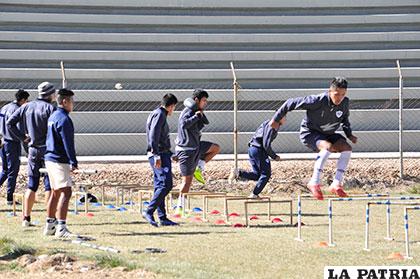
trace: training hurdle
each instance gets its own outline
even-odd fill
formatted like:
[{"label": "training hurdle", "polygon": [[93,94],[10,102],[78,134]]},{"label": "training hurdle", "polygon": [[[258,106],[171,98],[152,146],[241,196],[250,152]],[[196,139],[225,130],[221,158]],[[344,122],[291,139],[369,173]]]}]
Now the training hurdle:
[{"label": "training hurdle", "polygon": [[[142,189],[151,189],[151,187],[149,186],[142,186],[137,184],[133,184],[113,183],[103,183],[105,184],[96,185],[96,186],[101,188],[101,200],[102,206],[106,206],[107,201],[105,200],[106,194],[106,188],[114,189],[115,191],[115,200],[116,206],[120,206],[120,191],[122,191],[126,188],[136,187]],[[122,192],[121,198],[122,196],[122,202],[124,199],[124,195]]]},{"label": "training hurdle", "polygon": [[267,200],[246,200],[244,201],[245,219],[245,224],[247,228],[250,228],[250,225],[248,215],[248,208],[250,204],[267,204],[268,206],[268,220],[271,221],[271,205],[274,204],[279,204],[288,203],[290,208],[290,214],[289,212],[290,220],[290,225],[293,225],[293,200],[289,199],[285,200],[273,200],[269,199]]},{"label": "training hurdle", "polygon": [[[203,197],[203,202],[204,202],[204,198],[204,197],[213,196],[224,196],[228,195],[226,193],[218,192],[199,191],[194,192],[182,193],[181,193],[183,197],[187,202],[186,203],[185,209],[191,210],[191,198],[194,197]],[[204,203],[203,204],[203,211],[204,209]]]},{"label": "training hurdle", "polygon": [[[236,197],[234,196],[229,196],[225,193],[218,195],[207,195],[203,196],[203,207],[202,218],[204,221],[208,221],[207,218],[207,214],[209,210],[209,200],[212,199],[223,199],[227,197]],[[224,207],[224,212],[226,212],[226,210]],[[242,196],[235,196],[238,197],[244,197]]]},{"label": "training hurdle", "polygon": [[[297,198],[297,237],[293,239],[297,241],[303,242],[304,241],[302,237],[302,200],[307,200],[318,201],[317,199],[313,198],[313,196],[309,194],[306,194],[302,195],[298,195]],[[342,201],[343,199],[347,199],[349,201],[356,199],[354,198],[360,199],[358,198],[369,199],[376,198],[387,197],[390,195],[388,194],[361,194],[357,195],[354,195],[350,197],[346,198],[337,198],[336,195],[324,195],[324,198],[327,198]],[[331,231],[331,242],[329,243],[332,243],[332,208],[331,206],[331,217],[330,215],[330,206],[329,209],[328,215],[331,219],[329,224],[331,227],[331,229],[328,230]]]},{"label": "training hurdle", "polygon": [[405,238],[405,249],[406,253],[404,257],[406,259],[413,259],[410,254],[409,232],[409,225],[408,220],[409,222],[409,217],[408,212],[411,210],[420,210],[420,206],[411,206],[409,207],[404,207],[404,220]]},{"label": "training hurdle", "polygon": [[24,211],[24,193],[14,193],[13,196],[13,205],[12,203],[13,216],[17,216],[16,211],[17,213],[16,207],[16,203],[19,198],[21,202],[21,204],[22,214]]},{"label": "training hurdle", "polygon": [[[229,223],[229,212],[228,205],[229,207],[229,202],[234,201],[240,201],[255,200],[248,197],[241,196],[237,197],[226,196],[224,199],[224,203],[225,219],[226,223]],[[268,197],[265,196],[261,197],[257,200],[263,201],[267,201],[271,200],[271,197]],[[267,215],[270,215],[271,211],[271,205],[268,204],[267,213]]]},{"label": "training hurdle", "polygon": [[[373,205],[386,205],[387,207],[393,205],[420,205],[420,201],[418,202],[413,202],[403,201],[405,202],[398,201],[394,201],[399,198],[391,199],[393,200],[392,202],[390,197],[389,199],[388,199],[384,201],[368,202],[366,205],[366,209],[365,228],[365,245],[364,250],[366,251],[370,251],[369,239],[370,229],[370,206]],[[420,197],[402,197],[398,200],[420,200]]]},{"label": "training hurdle", "polygon": [[[136,193],[138,194],[139,208],[139,212],[142,213],[143,211],[143,201],[145,200],[144,196],[147,195],[148,195],[149,199],[152,199],[154,193],[154,189],[141,189]],[[172,194],[176,194],[180,192],[177,190],[171,190],[169,194],[167,195],[165,199],[166,211],[169,212],[172,204]]]}]

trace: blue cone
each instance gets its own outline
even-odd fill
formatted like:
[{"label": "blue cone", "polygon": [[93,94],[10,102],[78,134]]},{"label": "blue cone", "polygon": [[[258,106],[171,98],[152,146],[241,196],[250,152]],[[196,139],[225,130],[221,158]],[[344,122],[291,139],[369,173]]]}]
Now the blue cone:
[{"label": "blue cone", "polygon": [[192,211],[195,212],[202,212],[202,209],[198,207],[195,207],[195,209],[194,207]]},{"label": "blue cone", "polygon": [[102,204],[98,202],[97,203],[93,203],[93,206],[98,207],[102,206]]},{"label": "blue cone", "polygon": [[115,209],[115,206],[110,204],[110,205],[105,206],[109,209]]},{"label": "blue cone", "polygon": [[121,207],[116,210],[123,212],[121,211],[126,211],[128,210],[124,207]]}]

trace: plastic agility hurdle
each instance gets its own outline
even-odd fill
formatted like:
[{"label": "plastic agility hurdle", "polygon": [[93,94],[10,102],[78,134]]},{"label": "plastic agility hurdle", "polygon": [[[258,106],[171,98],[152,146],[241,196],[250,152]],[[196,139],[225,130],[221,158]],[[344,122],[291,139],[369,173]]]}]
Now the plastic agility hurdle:
[{"label": "plastic agility hurdle", "polygon": [[[370,219],[370,206],[373,205],[386,205],[387,207],[393,205],[420,205],[420,201],[418,202],[408,202],[408,200],[420,200],[420,197],[401,197],[399,198],[394,198],[391,202],[391,198],[384,201],[368,202],[366,205],[366,209],[365,230],[365,245],[364,250],[366,251],[370,251],[369,239],[370,227],[369,229]],[[400,199],[399,200],[401,201],[394,201],[396,200]],[[404,200],[403,202],[400,200]]]},{"label": "plastic agility hurdle", "polygon": [[[297,200],[297,237],[294,239],[297,241],[303,242],[302,233],[302,200],[310,200],[317,201],[316,199],[311,196],[313,195],[308,195],[304,194],[306,195],[298,195]],[[339,201],[348,200],[346,201],[351,201],[353,200],[362,198],[363,199],[368,199],[368,200],[372,199],[389,197],[389,194],[362,194],[360,195],[356,195],[346,198],[338,198],[337,199],[335,195],[325,195],[324,198],[330,198]],[[329,206],[328,214],[329,218],[329,224],[331,228],[329,228],[329,232],[331,232],[331,242],[328,243],[332,243],[332,212],[332,207]],[[331,245],[332,246],[335,244]]]},{"label": "plastic agility hurdle", "polygon": [[412,206],[408,207],[405,207],[404,210],[404,220],[405,238],[405,248],[406,252],[405,259],[413,259],[410,254],[409,232],[409,223],[408,225],[409,217],[408,212],[411,210],[420,210],[420,206]]},{"label": "plastic agility hurdle", "polygon": [[274,204],[279,204],[288,203],[290,208],[290,214],[289,212],[290,220],[290,225],[293,225],[293,200],[290,199],[286,200],[274,200],[268,199],[270,200],[246,200],[244,201],[245,219],[245,223],[246,227],[250,227],[248,215],[248,209],[250,204],[267,204],[268,206],[268,220],[271,221],[271,205]]},{"label": "plastic agility hurdle", "polygon": [[[229,224],[229,211],[228,207],[229,201],[255,201],[255,199],[252,199],[248,197],[234,197],[226,196],[224,199],[225,218],[227,224],[228,222]],[[270,201],[272,197],[268,197],[264,196],[266,197],[261,197],[257,200],[260,201]],[[268,204],[267,213],[269,217],[271,210],[271,205],[267,203]]]}]

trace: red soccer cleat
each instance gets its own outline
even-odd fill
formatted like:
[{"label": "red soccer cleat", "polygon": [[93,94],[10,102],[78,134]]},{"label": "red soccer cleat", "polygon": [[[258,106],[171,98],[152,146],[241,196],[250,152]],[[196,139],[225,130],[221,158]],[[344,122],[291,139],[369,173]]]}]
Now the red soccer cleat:
[{"label": "red soccer cleat", "polygon": [[313,195],[313,197],[317,199],[318,200],[323,200],[323,195],[321,189],[321,185],[319,184],[310,184],[309,182],[308,187],[309,189]]},{"label": "red soccer cleat", "polygon": [[343,185],[341,183],[334,181],[330,186],[328,189],[330,192],[340,197],[348,197],[348,196],[345,191],[344,192]]}]

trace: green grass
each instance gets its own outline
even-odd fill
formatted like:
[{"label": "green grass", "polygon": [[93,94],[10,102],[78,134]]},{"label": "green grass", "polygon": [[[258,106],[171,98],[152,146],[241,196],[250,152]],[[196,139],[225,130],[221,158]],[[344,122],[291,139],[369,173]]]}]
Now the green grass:
[{"label": "green grass", "polygon": [[420,184],[412,186],[408,189],[407,193],[408,192],[410,194],[420,194]]},{"label": "green grass", "polygon": [[15,259],[23,255],[27,254],[31,254],[31,255],[35,254],[36,250],[33,248],[25,244],[20,244],[10,238],[6,237],[2,237],[1,239],[0,237],[0,259],[4,260],[8,260]]},{"label": "green grass", "polygon": [[[16,217],[0,217],[0,235],[32,247],[41,253],[52,251],[64,251],[79,258],[96,260],[101,267],[111,268],[117,266],[125,266],[129,269],[142,268],[157,274],[157,278],[321,278],[325,265],[420,265],[420,211],[410,212],[410,223],[411,251],[414,261],[391,261],[386,258],[392,252],[404,252],[403,208],[395,205],[392,209],[392,234],[396,240],[390,243],[384,240],[386,230],[385,207],[373,206],[371,221],[371,243],[372,253],[363,251],[364,238],[365,202],[338,202],[334,204],[334,234],[336,247],[316,247],[316,243],[328,240],[327,202],[309,201],[303,200],[303,222],[307,225],[302,228],[304,242],[295,242],[296,228],[284,225],[276,226],[264,220],[267,216],[260,214],[260,220],[252,222],[261,226],[248,229],[214,225],[214,221],[223,216],[211,216],[210,223],[199,223],[188,220],[181,220],[181,227],[154,228],[145,223],[138,212],[120,212],[103,208],[91,207],[95,216],[91,218],[80,215],[69,214],[69,228],[73,232],[94,237],[92,243],[118,248],[122,252],[116,255],[66,242],[59,241],[43,236],[41,225],[24,231],[20,226],[20,220]],[[286,205],[273,205],[273,217],[280,217],[287,223],[288,217],[282,214],[288,211]],[[143,250],[148,247],[164,248],[168,252],[161,254],[132,253],[133,250]],[[40,203],[32,218],[43,224],[45,214]],[[243,215],[243,206],[241,202],[231,203],[231,212],[235,211]],[[216,209],[223,211],[222,202],[210,201],[210,210]],[[265,213],[266,205],[252,207],[253,213]],[[192,207],[202,206],[199,198],[193,200]],[[245,223],[242,218],[232,218],[233,222]],[[0,210],[6,209],[6,205],[0,205]]]}]

